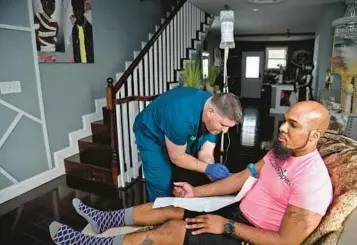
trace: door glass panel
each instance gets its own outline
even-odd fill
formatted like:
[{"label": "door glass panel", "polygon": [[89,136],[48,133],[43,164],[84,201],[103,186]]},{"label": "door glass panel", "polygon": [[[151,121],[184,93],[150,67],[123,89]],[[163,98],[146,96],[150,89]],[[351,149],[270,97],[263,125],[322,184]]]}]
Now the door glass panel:
[{"label": "door glass panel", "polygon": [[245,77],[248,78],[259,78],[260,68],[260,57],[258,56],[247,56],[246,59],[246,64],[245,71],[246,69]]}]

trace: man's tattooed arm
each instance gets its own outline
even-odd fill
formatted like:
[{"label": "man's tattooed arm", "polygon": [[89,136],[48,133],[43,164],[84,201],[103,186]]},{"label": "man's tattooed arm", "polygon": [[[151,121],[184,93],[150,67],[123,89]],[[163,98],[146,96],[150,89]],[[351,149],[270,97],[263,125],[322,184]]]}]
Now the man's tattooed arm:
[{"label": "man's tattooed arm", "polygon": [[278,231],[277,232],[268,230],[260,229],[253,227],[248,226],[240,223],[236,223],[235,228],[235,232],[234,237],[241,240],[248,242],[249,244],[270,245],[298,245],[302,243],[313,231],[318,225],[322,219],[321,215],[304,209],[289,205],[284,215],[282,222]]}]

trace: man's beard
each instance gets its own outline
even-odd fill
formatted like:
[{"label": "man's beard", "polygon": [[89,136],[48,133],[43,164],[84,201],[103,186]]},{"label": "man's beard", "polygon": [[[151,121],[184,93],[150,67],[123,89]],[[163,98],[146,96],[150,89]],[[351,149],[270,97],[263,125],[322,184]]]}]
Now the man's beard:
[{"label": "man's beard", "polygon": [[278,158],[282,160],[286,160],[287,158],[293,154],[293,150],[290,149],[284,146],[276,140],[274,143],[273,148],[274,152],[277,157]]}]

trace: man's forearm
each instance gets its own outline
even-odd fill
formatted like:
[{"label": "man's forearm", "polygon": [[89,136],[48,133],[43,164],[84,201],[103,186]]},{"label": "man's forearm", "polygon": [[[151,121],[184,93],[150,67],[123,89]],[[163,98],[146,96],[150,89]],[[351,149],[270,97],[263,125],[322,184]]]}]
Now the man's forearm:
[{"label": "man's forearm", "polygon": [[238,192],[242,187],[250,175],[250,174],[249,170],[245,170],[238,173],[232,175],[224,179],[206,185],[195,187],[194,188],[194,193],[195,197],[205,197],[209,196],[226,195],[232,194]]},{"label": "man's forearm", "polygon": [[[220,195],[229,195],[235,193],[237,193],[243,186],[245,182],[251,174],[249,169],[246,169],[238,173],[232,175],[224,179],[217,181],[213,183],[197,187],[194,187],[194,195],[197,197],[202,197]],[[261,169],[264,165],[264,161],[260,160],[259,162],[255,164],[255,167],[259,175]]]},{"label": "man's forearm", "polygon": [[250,244],[269,245],[288,245],[281,237],[278,232],[260,229],[239,223],[235,223],[235,230],[234,234],[231,235],[237,239],[239,239],[244,240]]},{"label": "man's forearm", "polygon": [[175,158],[170,158],[171,161],[176,165],[182,168],[198,172],[203,173],[205,173],[205,170],[208,164],[188,154],[184,154],[179,157]]}]

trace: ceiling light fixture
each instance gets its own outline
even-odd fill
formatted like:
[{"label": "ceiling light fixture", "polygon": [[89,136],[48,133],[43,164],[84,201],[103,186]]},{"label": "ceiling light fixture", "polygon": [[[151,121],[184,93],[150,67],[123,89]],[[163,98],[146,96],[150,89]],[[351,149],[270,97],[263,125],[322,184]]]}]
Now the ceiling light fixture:
[{"label": "ceiling light fixture", "polygon": [[260,10],[256,8],[253,9],[254,12],[258,12]]}]

